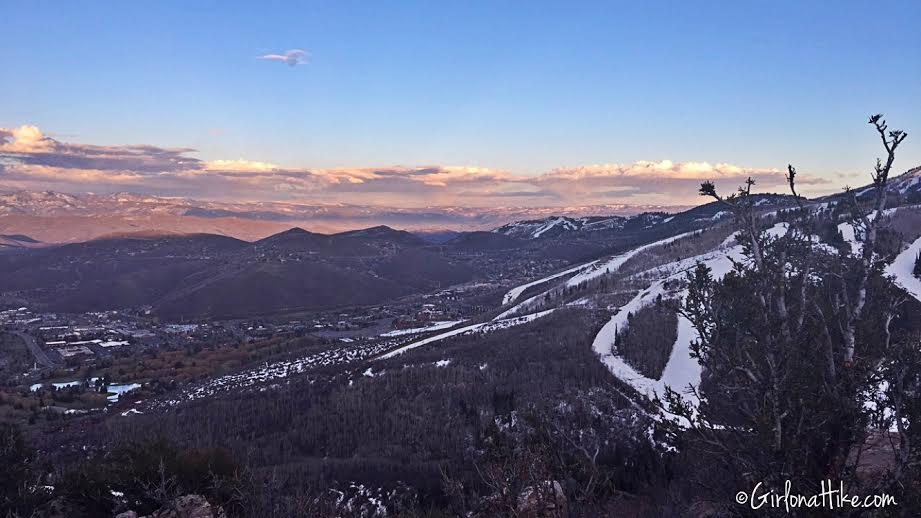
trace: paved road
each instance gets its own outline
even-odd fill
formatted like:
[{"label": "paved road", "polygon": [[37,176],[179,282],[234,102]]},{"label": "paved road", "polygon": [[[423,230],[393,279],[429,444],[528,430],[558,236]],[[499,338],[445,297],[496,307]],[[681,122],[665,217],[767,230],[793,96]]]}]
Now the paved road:
[{"label": "paved road", "polygon": [[55,367],[56,363],[50,359],[46,353],[37,343],[34,337],[26,333],[19,331],[13,331],[13,333],[22,339],[34,357],[37,363],[46,367]]}]

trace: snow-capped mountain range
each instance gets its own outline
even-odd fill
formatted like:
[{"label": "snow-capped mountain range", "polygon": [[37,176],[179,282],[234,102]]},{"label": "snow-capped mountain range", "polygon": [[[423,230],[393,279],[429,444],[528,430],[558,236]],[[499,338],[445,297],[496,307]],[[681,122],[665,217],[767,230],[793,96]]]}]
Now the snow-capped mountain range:
[{"label": "snow-capped mountain range", "polygon": [[0,194],[0,234],[24,234],[42,242],[53,243],[83,241],[110,234],[155,230],[164,232],[221,234],[254,241],[298,225],[316,232],[332,233],[381,225],[416,231],[451,230],[490,230],[513,221],[554,216],[574,218],[612,219],[613,214],[625,216],[650,211],[680,211],[687,207],[609,205],[568,207],[509,207],[487,208],[447,207],[398,208],[337,204],[319,204],[309,205],[273,202],[227,202],[158,197],[128,193],[75,195],[57,192],[18,191]]},{"label": "snow-capped mountain range", "polygon": [[[713,203],[689,209],[685,207],[610,205],[593,206],[521,208],[511,207],[486,208],[447,207],[399,208],[335,204],[304,205],[295,203],[211,201],[161,197],[129,193],[103,194],[71,194],[49,191],[17,191],[0,194],[0,235],[21,235],[42,243],[78,242],[114,234],[141,232],[186,233],[212,233],[253,241],[298,226],[317,232],[330,233],[382,225],[419,232],[451,229],[456,231],[489,230],[512,238],[529,240],[555,238],[563,235],[586,236],[599,232],[635,231],[657,225],[673,225],[679,228],[690,223],[704,224],[727,215]],[[916,167],[890,180],[890,193],[909,199],[921,198],[921,167]],[[788,196],[762,194],[758,207],[764,210],[793,203]],[[859,198],[872,194],[872,185],[853,190]],[[840,199],[842,192],[813,200],[818,203]],[[21,246],[23,241],[5,240],[5,246]]]}]

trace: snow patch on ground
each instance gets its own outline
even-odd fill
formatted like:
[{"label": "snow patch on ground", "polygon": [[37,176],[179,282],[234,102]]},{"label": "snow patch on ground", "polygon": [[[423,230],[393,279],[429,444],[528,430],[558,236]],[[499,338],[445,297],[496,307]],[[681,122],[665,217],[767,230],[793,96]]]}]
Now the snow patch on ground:
[{"label": "snow patch on ground", "polygon": [[337,365],[346,365],[370,358],[401,342],[395,340],[387,340],[374,343],[336,347],[291,360],[283,360],[269,363],[237,373],[216,377],[189,388],[168,400],[153,401],[149,402],[149,407],[173,406],[182,402],[210,397],[222,392],[253,388],[271,383],[283,382],[289,377],[304,374],[313,369]]},{"label": "snow patch on ground", "polygon": [[921,237],[912,243],[909,247],[898,255],[893,262],[885,268],[885,275],[894,277],[894,282],[917,300],[921,301],[921,280],[913,275],[914,264],[921,250]]},{"label": "snow patch on ground", "polygon": [[[850,247],[852,256],[860,256],[863,251],[863,229],[858,229],[850,222],[844,222],[837,226],[838,230],[841,234],[844,240]],[[883,216],[890,216],[899,210],[907,207],[895,207],[883,211]],[[867,220],[872,221],[876,218],[877,212],[874,211],[867,215]]]},{"label": "snow patch on ground", "polygon": [[845,242],[850,246],[852,255],[859,256],[862,252],[862,244],[858,237],[857,231],[851,223],[847,222],[838,225],[838,230],[841,234]]}]

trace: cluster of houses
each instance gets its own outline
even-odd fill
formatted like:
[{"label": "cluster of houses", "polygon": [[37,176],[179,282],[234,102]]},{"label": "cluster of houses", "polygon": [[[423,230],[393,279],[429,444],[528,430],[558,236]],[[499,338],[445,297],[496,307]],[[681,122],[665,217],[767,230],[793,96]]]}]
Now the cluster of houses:
[{"label": "cluster of houses", "polygon": [[59,358],[70,363],[133,353],[137,348],[156,347],[179,347],[192,344],[219,344],[243,340],[254,340],[275,337],[296,337],[308,334],[337,338],[374,338],[390,330],[402,330],[424,327],[430,323],[460,318],[480,308],[472,306],[482,292],[497,289],[497,284],[488,282],[473,282],[464,285],[384,305],[320,313],[302,319],[279,322],[273,319],[248,319],[191,323],[163,323],[136,312],[108,311],[79,314],[65,314],[41,313],[22,307],[0,311],[0,327],[28,333],[54,358]]},{"label": "cluster of houses", "polygon": [[33,325],[42,321],[41,317],[35,314],[26,307],[21,307],[17,308],[0,311],[0,326],[12,326],[19,327]]},{"label": "cluster of houses", "polygon": [[421,304],[421,307],[413,315],[404,315],[394,319],[392,323],[392,328],[397,330],[417,328],[431,321],[443,320],[447,313],[446,308],[442,308],[432,303]]},{"label": "cluster of houses", "polygon": [[34,334],[43,340],[45,348],[54,351],[64,359],[79,357],[89,357],[121,347],[131,345],[133,341],[131,334],[125,330],[118,330],[102,326],[70,325],[51,325],[47,326],[41,326],[34,330]]},{"label": "cluster of houses", "polygon": [[94,312],[76,315],[60,315],[53,313],[36,313],[26,307],[0,311],[0,326],[28,333],[49,352],[65,360],[73,358],[88,359],[97,356],[107,356],[120,349],[130,346],[158,346],[186,335],[190,329],[151,325],[116,311]]}]

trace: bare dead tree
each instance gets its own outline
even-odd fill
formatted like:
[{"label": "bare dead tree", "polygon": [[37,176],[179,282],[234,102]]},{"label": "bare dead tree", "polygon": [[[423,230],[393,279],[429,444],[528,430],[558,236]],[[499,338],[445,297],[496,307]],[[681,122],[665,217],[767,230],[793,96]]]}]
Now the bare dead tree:
[{"label": "bare dead tree", "polygon": [[[863,211],[855,193],[851,192],[852,213],[856,223],[860,224],[864,230],[863,235],[863,249],[860,259],[858,277],[856,288],[856,299],[851,303],[844,306],[847,318],[844,333],[845,344],[844,361],[846,366],[852,366],[855,356],[857,323],[861,318],[866,301],[866,288],[877,247],[878,231],[886,204],[889,177],[897,148],[908,135],[902,130],[888,130],[888,125],[879,113],[870,117],[869,123],[873,125],[880,138],[886,153],[886,160],[877,159],[874,171],[871,175],[875,191],[873,204],[874,212],[868,214]],[[847,292],[842,295],[847,297]]]}]

